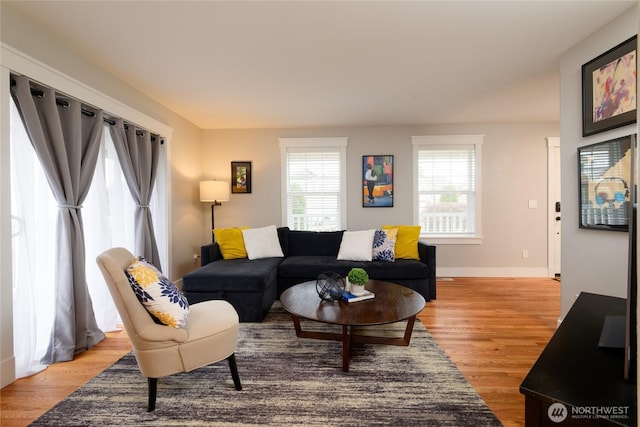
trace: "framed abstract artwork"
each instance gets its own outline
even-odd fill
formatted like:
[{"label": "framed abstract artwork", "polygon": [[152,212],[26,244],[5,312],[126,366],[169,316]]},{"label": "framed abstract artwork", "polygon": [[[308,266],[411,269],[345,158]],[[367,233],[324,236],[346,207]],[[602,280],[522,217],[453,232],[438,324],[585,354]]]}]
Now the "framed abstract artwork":
[{"label": "framed abstract artwork", "polygon": [[583,136],[587,136],[636,122],[637,101],[636,96],[637,44],[637,36],[634,36],[592,60],[582,66]]},{"label": "framed abstract artwork", "polygon": [[393,178],[394,155],[364,155],[362,162],[362,207],[393,207],[394,203]]},{"label": "framed abstract artwork", "polygon": [[252,163],[249,161],[231,161],[231,187],[232,193],[244,193],[246,194],[251,193],[252,171]]},{"label": "framed abstract artwork", "polygon": [[628,231],[631,193],[633,187],[632,168],[633,147],[635,143],[635,135],[631,135],[581,147],[578,148],[579,194],[579,228],[619,231]]}]

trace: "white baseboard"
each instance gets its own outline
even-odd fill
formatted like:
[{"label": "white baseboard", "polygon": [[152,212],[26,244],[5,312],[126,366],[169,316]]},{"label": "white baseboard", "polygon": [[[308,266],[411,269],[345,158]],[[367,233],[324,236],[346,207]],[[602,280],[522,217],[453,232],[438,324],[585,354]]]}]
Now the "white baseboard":
[{"label": "white baseboard", "polygon": [[5,360],[0,363],[0,389],[14,382],[16,378],[15,377],[15,359],[16,358],[12,357],[6,360]]},{"label": "white baseboard", "polygon": [[437,267],[436,272],[438,277],[545,277],[545,278],[549,277],[549,270],[546,268],[482,268],[448,267]]}]

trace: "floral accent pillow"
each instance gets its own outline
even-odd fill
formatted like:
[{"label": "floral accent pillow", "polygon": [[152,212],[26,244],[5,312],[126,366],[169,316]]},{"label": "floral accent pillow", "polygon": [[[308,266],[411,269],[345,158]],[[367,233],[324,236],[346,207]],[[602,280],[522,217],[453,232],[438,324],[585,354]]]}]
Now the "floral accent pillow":
[{"label": "floral accent pillow", "polygon": [[135,261],[129,265],[125,272],[130,284],[138,299],[152,316],[161,323],[168,326],[176,328],[186,328],[189,311],[189,307],[187,299],[175,285],[150,263],[143,257],[137,257]]},{"label": "floral accent pillow", "polygon": [[390,229],[383,230],[379,229],[375,230],[372,251],[372,259],[375,260],[394,262],[395,260],[395,247],[398,230],[399,229],[396,228]]}]

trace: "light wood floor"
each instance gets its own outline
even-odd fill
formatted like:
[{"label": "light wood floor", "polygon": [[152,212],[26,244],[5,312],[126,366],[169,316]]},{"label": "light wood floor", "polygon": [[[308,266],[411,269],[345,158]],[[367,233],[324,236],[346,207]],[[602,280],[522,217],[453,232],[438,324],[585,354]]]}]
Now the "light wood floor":
[{"label": "light wood floor", "polygon": [[438,282],[437,300],[429,303],[419,316],[423,323],[470,383],[487,403],[490,408],[506,427],[524,426],[524,396],[519,393],[519,386],[555,331],[560,313],[560,283],[552,279],[518,279],[455,278],[453,282]]},{"label": "light wood floor", "polygon": [[[560,283],[551,279],[519,279],[455,278],[454,281],[438,281],[438,300],[428,303],[419,317],[445,351],[506,427],[524,426],[524,398],[519,392],[519,386],[555,330],[560,308]],[[82,354],[73,361],[53,365],[39,374],[18,380],[0,391],[0,424],[5,427],[26,426],[94,376],[112,364],[132,348],[124,332],[106,334],[108,338],[93,349]]]}]

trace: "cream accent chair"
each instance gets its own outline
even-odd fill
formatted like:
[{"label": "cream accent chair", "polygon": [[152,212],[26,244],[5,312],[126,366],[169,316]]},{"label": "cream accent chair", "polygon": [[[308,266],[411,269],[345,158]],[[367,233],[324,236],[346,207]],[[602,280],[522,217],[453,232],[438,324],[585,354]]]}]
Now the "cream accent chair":
[{"label": "cream accent chair", "polygon": [[221,300],[213,300],[190,305],[187,329],[178,329],[156,323],[146,309],[138,300],[128,281],[125,271],[135,258],[129,251],[123,248],[112,248],[99,255],[96,261],[104,277],[132,345],[139,369],[148,379],[149,392],[148,401],[148,412],[153,411],[155,406],[158,378],[182,372],[188,372],[224,359],[228,360],[236,390],[242,389],[235,358],[239,324],[238,314],[228,302]]}]

